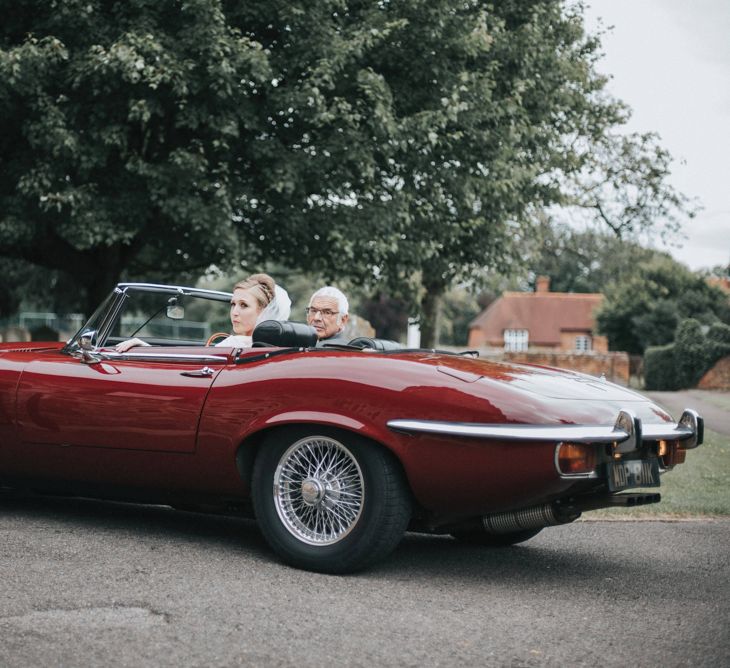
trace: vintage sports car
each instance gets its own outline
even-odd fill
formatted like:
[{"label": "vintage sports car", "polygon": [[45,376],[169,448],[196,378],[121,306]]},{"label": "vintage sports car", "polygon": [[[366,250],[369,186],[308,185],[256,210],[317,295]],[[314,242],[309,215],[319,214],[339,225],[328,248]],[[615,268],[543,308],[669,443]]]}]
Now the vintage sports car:
[{"label": "vintage sports car", "polygon": [[[567,371],[478,359],[475,354],[401,349],[391,342],[360,337],[346,346],[316,347],[314,330],[300,323],[268,321],[256,327],[252,349],[213,347],[217,331],[228,332],[230,294],[184,287],[129,283],[119,285],[68,343],[0,343],[0,486],[40,492],[164,504],[180,508],[236,513],[252,511],[272,549],[289,565],[336,574],[362,569],[394,550],[405,530],[452,534],[456,539],[487,546],[511,545],[528,539],[546,527],[571,522],[588,509],[657,503],[660,475],[684,461],[686,452],[703,442],[703,420],[689,409],[677,421],[643,396],[597,378]],[[134,336],[151,344],[118,354],[113,344]]]}]

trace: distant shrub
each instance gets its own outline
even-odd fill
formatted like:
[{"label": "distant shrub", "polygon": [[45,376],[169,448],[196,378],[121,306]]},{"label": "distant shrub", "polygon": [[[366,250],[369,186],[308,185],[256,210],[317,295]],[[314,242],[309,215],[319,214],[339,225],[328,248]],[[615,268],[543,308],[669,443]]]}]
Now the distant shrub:
[{"label": "distant shrub", "polygon": [[730,325],[720,322],[714,322],[709,328],[706,337],[709,341],[717,343],[723,343],[730,344]]},{"label": "distant shrub", "polygon": [[712,324],[704,335],[701,324],[697,320],[689,318],[681,321],[675,331],[674,343],[662,346],[654,346],[646,349],[644,357],[645,389],[650,390],[674,390],[695,387],[704,374],[720,359],[730,354],[730,326],[719,322]]},{"label": "distant shrub", "polygon": [[730,355],[730,325],[719,322],[710,326],[706,335],[707,351],[707,370],[713,366],[717,361],[726,356]]},{"label": "distant shrub", "polygon": [[646,349],[644,355],[644,375],[645,389],[650,390],[667,391],[671,391],[679,389],[674,350],[675,348],[674,343],[661,346],[651,346]]},{"label": "distant shrub", "polygon": [[694,387],[708,368],[709,351],[706,339],[699,321],[692,318],[688,318],[681,321],[675,333],[674,348],[675,363],[679,387],[684,388]]}]

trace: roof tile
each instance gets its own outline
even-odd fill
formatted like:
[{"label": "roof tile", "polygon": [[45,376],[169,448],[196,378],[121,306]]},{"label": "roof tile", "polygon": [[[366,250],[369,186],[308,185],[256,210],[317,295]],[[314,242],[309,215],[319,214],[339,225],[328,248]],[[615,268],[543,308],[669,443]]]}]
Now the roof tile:
[{"label": "roof tile", "polygon": [[598,293],[522,292],[506,292],[473,320],[469,329],[478,328],[484,331],[488,341],[502,342],[505,329],[528,329],[530,344],[537,345],[560,345],[560,331],[585,331],[590,332],[595,328],[594,312],[602,303],[603,295]]}]

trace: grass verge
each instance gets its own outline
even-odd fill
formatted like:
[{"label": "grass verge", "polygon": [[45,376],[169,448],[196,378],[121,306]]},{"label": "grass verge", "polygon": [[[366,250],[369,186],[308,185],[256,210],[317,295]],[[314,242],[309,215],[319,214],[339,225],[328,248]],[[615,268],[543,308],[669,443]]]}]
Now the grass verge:
[{"label": "grass verge", "polygon": [[705,516],[730,517],[730,441],[727,437],[708,430],[705,434],[705,442],[697,449],[688,451],[685,463],[676,467],[662,476],[662,487],[643,490],[629,490],[634,491],[660,492],[663,500],[657,504],[633,508],[611,508],[583,513],[583,519],[627,519],[648,518],[655,519]]}]

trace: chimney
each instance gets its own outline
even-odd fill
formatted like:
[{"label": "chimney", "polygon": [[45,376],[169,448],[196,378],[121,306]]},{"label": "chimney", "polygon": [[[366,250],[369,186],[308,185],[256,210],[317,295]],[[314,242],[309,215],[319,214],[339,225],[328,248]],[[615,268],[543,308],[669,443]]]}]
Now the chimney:
[{"label": "chimney", "polygon": [[536,293],[546,293],[550,291],[550,277],[546,276],[538,276],[536,280]]}]

